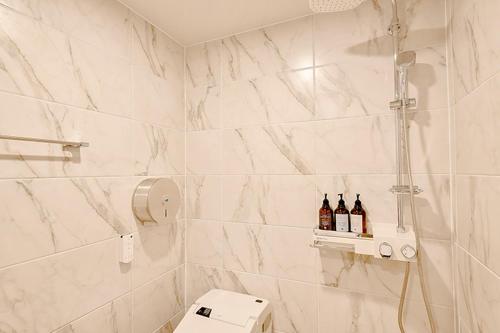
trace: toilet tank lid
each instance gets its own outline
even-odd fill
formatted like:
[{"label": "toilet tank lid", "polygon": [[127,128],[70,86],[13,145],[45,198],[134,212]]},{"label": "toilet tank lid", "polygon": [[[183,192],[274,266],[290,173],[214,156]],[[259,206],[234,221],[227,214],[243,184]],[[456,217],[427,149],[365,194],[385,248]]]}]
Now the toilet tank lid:
[{"label": "toilet tank lid", "polygon": [[197,306],[195,311],[199,311],[200,308],[205,308],[210,309],[209,318],[244,327],[248,325],[250,320],[258,324],[262,322],[269,313],[270,309],[269,301],[264,299],[248,295],[217,289],[213,289],[200,298],[195,302]]}]

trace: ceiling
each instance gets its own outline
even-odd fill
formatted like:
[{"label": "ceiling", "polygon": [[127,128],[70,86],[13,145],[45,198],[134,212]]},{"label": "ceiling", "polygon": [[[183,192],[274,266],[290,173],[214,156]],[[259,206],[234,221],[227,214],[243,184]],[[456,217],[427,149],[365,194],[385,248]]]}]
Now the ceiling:
[{"label": "ceiling", "polygon": [[308,5],[308,0],[118,0],[126,5],[141,15],[182,44],[186,46],[222,37],[305,15],[312,13]]}]

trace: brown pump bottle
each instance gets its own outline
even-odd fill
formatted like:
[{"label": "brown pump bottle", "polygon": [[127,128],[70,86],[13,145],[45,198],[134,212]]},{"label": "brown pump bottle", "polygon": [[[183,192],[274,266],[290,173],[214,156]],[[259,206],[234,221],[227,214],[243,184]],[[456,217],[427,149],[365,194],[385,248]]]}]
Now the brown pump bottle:
[{"label": "brown pump bottle", "polygon": [[343,194],[339,194],[340,199],[338,203],[338,207],[335,209],[334,214],[334,226],[335,226],[334,230],[344,232],[349,232],[350,229],[349,212],[345,205],[345,201],[343,199]]},{"label": "brown pump bottle", "polygon": [[350,231],[355,233],[362,234],[366,234],[367,232],[367,226],[366,213],[362,206],[362,204],[359,198],[361,194],[356,194],[357,198],[355,202],[354,208],[351,211],[351,229]]},{"label": "brown pump bottle", "polygon": [[325,194],[325,197],[323,201],[323,204],[319,211],[319,229],[324,230],[333,230],[333,212],[329,204],[329,200],[327,198],[327,194]]}]

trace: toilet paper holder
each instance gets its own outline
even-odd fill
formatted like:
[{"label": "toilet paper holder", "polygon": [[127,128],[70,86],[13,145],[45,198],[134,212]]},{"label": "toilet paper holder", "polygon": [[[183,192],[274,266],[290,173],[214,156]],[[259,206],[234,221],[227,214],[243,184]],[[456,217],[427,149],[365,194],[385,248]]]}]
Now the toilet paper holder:
[{"label": "toilet paper holder", "polygon": [[149,222],[163,223],[171,221],[175,219],[180,206],[180,192],[178,186],[173,180],[166,178],[150,178],[144,180],[137,186],[132,199],[132,206],[135,217],[143,224]]}]

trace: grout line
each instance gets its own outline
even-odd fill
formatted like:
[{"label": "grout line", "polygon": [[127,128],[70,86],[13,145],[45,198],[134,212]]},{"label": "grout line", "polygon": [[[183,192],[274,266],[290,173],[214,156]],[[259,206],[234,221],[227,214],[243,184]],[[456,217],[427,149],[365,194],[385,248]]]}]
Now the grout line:
[{"label": "grout line", "polygon": [[306,18],[310,16],[315,16],[314,12],[306,14],[275,22],[268,24],[264,24],[238,32],[220,36],[207,40],[188,45],[185,47],[189,48],[198,46],[207,43],[214,42],[232,37],[241,35],[247,33],[254,32],[260,30],[269,28],[283,24]]},{"label": "grout line", "polygon": [[491,269],[484,263],[474,255],[471,253],[461,245],[457,243],[455,245],[461,250],[468,256],[471,258],[485,270],[491,275],[496,278],[500,283],[500,275]]},{"label": "grout line", "polygon": [[[133,292],[129,291],[99,306],[72,320],[52,330],[51,329],[51,333],[55,333],[61,330],[62,328],[73,325],[76,322],[88,316],[93,313],[103,309],[111,305],[116,301],[120,299],[125,297],[130,296],[132,302],[132,293]],[[133,308],[133,303],[131,303],[129,307]],[[133,323],[131,320],[131,324]]]},{"label": "grout line", "polygon": [[141,14],[134,8],[123,2],[123,0],[115,0],[118,2],[123,6],[130,12],[143,20],[148,24],[149,24],[169,38],[180,46],[184,48],[186,47],[186,46],[168,33]]},{"label": "grout line", "polygon": [[[68,108],[70,112],[78,113],[82,112],[87,114],[94,113],[95,115],[99,115],[104,116],[126,120],[143,125],[149,125],[153,127],[177,131],[181,132],[185,129],[180,129],[177,127],[173,127],[167,126],[163,124],[154,123],[133,118],[117,114],[110,113],[104,112],[98,110],[85,108],[80,106],[69,104],[64,103],[56,101],[52,101],[32,96],[24,95],[22,93],[18,93],[0,90],[0,95],[5,95],[12,96],[24,99],[30,100],[38,104],[44,104],[47,106],[52,105],[61,107]],[[134,97],[132,92],[132,98]],[[131,90],[133,91],[133,86]]]},{"label": "grout line", "polygon": [[[191,262],[187,264],[193,265],[199,267],[203,267],[213,269],[220,270],[224,272],[231,272],[239,274],[247,275],[251,276],[255,278],[269,278],[281,281],[304,285],[315,288],[315,290],[317,286],[320,289],[324,288],[332,290],[338,290],[344,292],[361,295],[367,296],[371,296],[379,298],[391,299],[399,301],[399,296],[395,296],[383,295],[377,293],[364,291],[359,291],[351,289],[340,287],[334,287],[322,284],[321,281],[309,282],[287,278],[280,277],[272,275],[261,273],[256,273],[243,271],[210,265],[207,265]],[[445,309],[452,309],[452,307],[445,305],[440,304],[432,303],[432,306]],[[410,302],[419,304],[423,304],[423,301],[414,299],[409,299]]]}]

